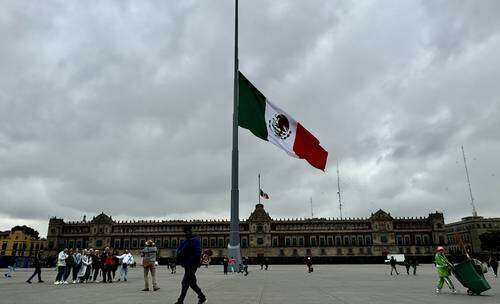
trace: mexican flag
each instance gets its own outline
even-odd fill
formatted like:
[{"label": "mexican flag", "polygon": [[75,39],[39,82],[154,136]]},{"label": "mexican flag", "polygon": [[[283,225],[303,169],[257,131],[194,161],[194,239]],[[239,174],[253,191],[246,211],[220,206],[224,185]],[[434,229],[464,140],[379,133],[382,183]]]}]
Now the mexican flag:
[{"label": "mexican flag", "polygon": [[324,171],[326,166],[328,152],[321,147],[319,140],[288,114],[273,104],[240,72],[239,75],[239,101],[238,124],[239,126],[249,130],[256,136],[264,140],[269,141],[281,148],[292,157],[301,158],[306,160],[313,166]]},{"label": "mexican flag", "polygon": [[269,196],[267,192],[266,194],[261,188],[260,190],[260,197],[261,197],[267,200],[268,198],[269,200]]}]

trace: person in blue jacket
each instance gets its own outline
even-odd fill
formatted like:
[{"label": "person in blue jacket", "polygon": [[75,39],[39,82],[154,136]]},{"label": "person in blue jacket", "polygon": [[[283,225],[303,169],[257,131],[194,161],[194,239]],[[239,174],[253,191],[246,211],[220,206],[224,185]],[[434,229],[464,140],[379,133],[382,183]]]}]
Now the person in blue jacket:
[{"label": "person in blue jacket", "polygon": [[177,304],[183,304],[189,287],[197,293],[199,299],[198,304],[206,303],[207,299],[197,284],[196,274],[195,274],[200,264],[201,255],[202,251],[201,246],[201,242],[199,236],[193,235],[191,226],[187,225],[184,226],[185,240],[182,241],[177,249],[176,256],[177,263],[181,265],[185,270],[181,286],[182,286],[181,293],[176,303]]}]

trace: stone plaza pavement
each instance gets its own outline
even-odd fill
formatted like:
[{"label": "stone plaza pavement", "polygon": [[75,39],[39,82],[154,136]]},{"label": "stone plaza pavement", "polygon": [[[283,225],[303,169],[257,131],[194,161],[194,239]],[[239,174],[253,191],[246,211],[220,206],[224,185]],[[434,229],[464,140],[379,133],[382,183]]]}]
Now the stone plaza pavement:
[{"label": "stone plaza pavement", "polygon": [[[206,293],[210,304],[223,303],[254,304],[258,303],[279,304],[374,303],[476,303],[487,304],[500,303],[500,282],[490,273],[486,274],[492,288],[481,296],[468,296],[464,287],[454,280],[459,292],[452,295],[446,288],[440,296],[435,294],[436,277],[433,265],[422,265],[418,270],[417,276],[407,276],[403,267],[398,268],[403,273],[398,276],[389,276],[389,266],[381,265],[315,265],[315,273],[308,274],[302,265],[271,265],[267,272],[256,266],[250,266],[250,274],[246,277],[240,274],[223,275],[221,266],[211,266],[207,269],[202,267],[198,272],[198,283]],[[161,266],[158,270],[158,282],[161,289],[156,292],[140,292],[143,287],[142,268],[131,269],[128,282],[118,282],[111,284],[98,283],[57,286],[52,284],[56,273],[53,269],[42,271],[45,283],[28,285],[25,281],[31,273],[31,269],[19,269],[11,279],[0,278],[0,303],[13,304],[42,303],[70,303],[74,304],[97,303],[174,303],[178,295],[183,270],[179,267],[177,274],[171,276],[166,267]],[[198,303],[194,294],[190,289],[185,303]]]}]

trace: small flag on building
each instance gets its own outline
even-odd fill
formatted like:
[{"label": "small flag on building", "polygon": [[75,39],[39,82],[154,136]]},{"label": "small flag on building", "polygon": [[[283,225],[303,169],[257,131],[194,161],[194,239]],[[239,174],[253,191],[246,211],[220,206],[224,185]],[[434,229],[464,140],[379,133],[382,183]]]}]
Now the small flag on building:
[{"label": "small flag on building", "polygon": [[260,189],[260,196],[265,199],[269,199],[269,195],[266,193],[262,191],[264,190]]},{"label": "small flag on building", "polygon": [[314,167],[324,171],[326,166],[328,152],[320,146],[319,140],[289,115],[274,105],[240,72],[239,75],[239,101],[238,124],[239,126],[249,130],[256,136],[266,141],[269,141],[282,149],[288,154],[293,157],[304,159],[310,163]]}]

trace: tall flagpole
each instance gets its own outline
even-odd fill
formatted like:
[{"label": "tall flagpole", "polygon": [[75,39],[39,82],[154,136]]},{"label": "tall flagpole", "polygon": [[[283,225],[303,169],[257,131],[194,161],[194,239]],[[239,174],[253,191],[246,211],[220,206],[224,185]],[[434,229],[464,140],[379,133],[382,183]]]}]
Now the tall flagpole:
[{"label": "tall flagpole", "polygon": [[230,242],[228,248],[228,256],[236,259],[238,264],[240,264],[241,260],[239,225],[239,194],[238,177],[239,173],[238,166],[239,161],[238,158],[238,113],[239,101],[238,68],[238,0],[235,0],[235,33],[234,40],[235,38],[234,47],[234,81],[233,104],[233,109],[232,152],[232,163],[231,186],[231,211],[230,234]]},{"label": "tall flagpole", "polygon": [[261,181],[260,172],[258,175],[258,203],[261,204]]}]

